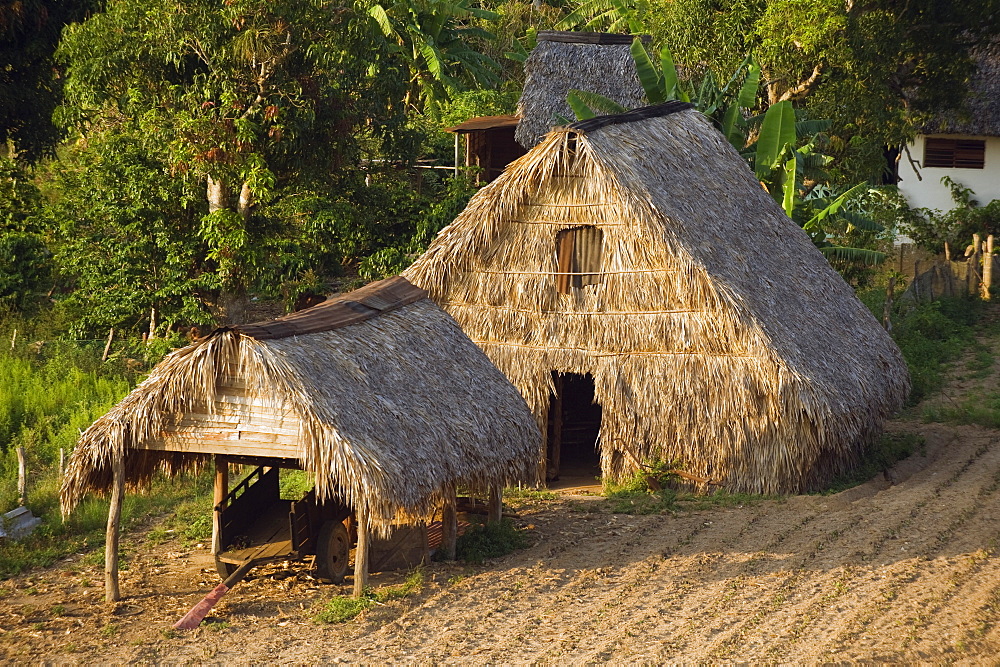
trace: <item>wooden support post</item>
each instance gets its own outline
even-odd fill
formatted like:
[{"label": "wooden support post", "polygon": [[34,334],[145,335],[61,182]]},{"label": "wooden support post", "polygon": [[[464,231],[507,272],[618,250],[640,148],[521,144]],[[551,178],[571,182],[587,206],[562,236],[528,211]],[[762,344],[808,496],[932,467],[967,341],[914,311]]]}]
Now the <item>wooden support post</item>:
[{"label": "wooden support post", "polygon": [[113,327],[109,329],[109,332],[102,356],[102,362],[107,361],[112,343],[114,334],[114,329]]},{"label": "wooden support post", "polygon": [[369,549],[369,531],[370,529],[363,517],[356,522],[357,536],[357,543],[355,553],[355,563],[353,596],[358,599],[363,595],[368,585]]},{"label": "wooden support post", "polygon": [[454,153],[454,175],[457,179],[459,173],[460,165],[460,134],[456,132],[455,134]]},{"label": "wooden support post", "polygon": [[442,510],[442,542],[441,547],[444,558],[444,560],[451,561],[455,560],[456,553],[458,525],[457,524],[456,491],[454,486],[449,486],[446,490],[444,496],[444,502]]},{"label": "wooden support post", "polygon": [[19,506],[26,506],[27,498],[27,488],[26,455],[23,447],[18,447],[16,451],[18,460],[18,498]]},{"label": "wooden support post", "polygon": [[488,511],[488,522],[491,523],[499,522],[502,517],[502,486],[498,482],[496,485],[492,485],[489,490]]},{"label": "wooden support post", "polygon": [[223,548],[221,534],[221,511],[228,491],[229,481],[229,470],[228,461],[224,455],[215,455],[214,459],[215,467],[215,474],[213,490],[213,535],[212,539],[213,553],[217,555],[222,552]]},{"label": "wooden support post", "polygon": [[112,464],[112,489],[106,534],[105,565],[105,601],[117,601],[121,599],[118,574],[119,566],[118,551],[119,553],[120,521],[124,487],[124,459],[115,459]]},{"label": "wooden support post", "polygon": [[983,264],[982,298],[985,300],[990,300],[990,292],[992,280],[992,263],[994,239],[993,235],[989,235],[984,245]]},{"label": "wooden support post", "polygon": [[17,335],[17,329],[15,328],[12,335],[10,347],[11,351],[14,351]]},{"label": "wooden support post", "polygon": [[59,454],[59,476],[60,482],[64,476],[65,472],[65,449],[60,447]]}]

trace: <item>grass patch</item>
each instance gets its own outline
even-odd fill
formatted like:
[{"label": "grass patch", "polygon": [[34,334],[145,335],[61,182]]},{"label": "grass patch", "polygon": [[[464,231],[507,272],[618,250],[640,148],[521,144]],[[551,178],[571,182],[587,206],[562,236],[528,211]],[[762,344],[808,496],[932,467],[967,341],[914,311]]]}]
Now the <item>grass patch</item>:
[{"label": "grass patch", "polygon": [[922,414],[923,421],[956,424],[974,424],[993,429],[1000,428],[1000,393],[990,392],[984,395],[971,396],[960,402],[941,403],[937,405],[924,407]]},{"label": "grass patch", "polygon": [[627,514],[660,514],[672,512],[676,509],[678,492],[672,488],[666,487],[656,491],[649,490],[646,479],[646,474],[640,472],[627,482],[621,484],[606,480],[604,482],[604,494],[607,500],[603,504],[603,509],[612,513]]},{"label": "grass patch", "polygon": [[401,584],[381,588],[377,590],[368,590],[359,598],[341,595],[336,596],[326,603],[319,613],[314,616],[314,621],[318,623],[338,624],[350,621],[371,607],[407,597],[420,591],[424,581],[424,574],[422,568],[418,568],[407,576],[406,580]]},{"label": "grass patch", "polygon": [[[109,503],[106,499],[88,498],[63,523],[58,508],[58,486],[55,471],[29,490],[29,505],[44,521],[31,535],[19,540],[0,543],[0,579],[5,579],[36,567],[45,567],[70,554],[91,551],[87,559],[95,564],[103,563],[103,548]],[[206,472],[198,476],[172,480],[162,479],[155,481],[146,495],[125,494],[122,510],[122,529],[126,531],[166,512],[175,511],[165,522],[203,542],[211,536],[211,522],[209,517],[206,524],[197,519],[210,513],[212,493],[212,476]],[[128,566],[125,558],[122,567]],[[47,508],[38,512],[38,507]]]},{"label": "grass patch", "polygon": [[[647,473],[636,475],[626,483],[618,484],[606,481],[604,486],[605,500],[598,505],[593,505],[591,511],[638,515],[671,513],[679,511],[695,511],[728,507],[746,506],[766,500],[772,500],[778,497],[743,493],[734,493],[720,488],[709,494],[698,494],[669,487],[672,475],[664,474],[657,476],[663,488],[653,491],[647,485]],[[666,466],[658,465],[653,468],[666,470]]]},{"label": "grass patch", "polygon": [[824,495],[834,494],[867,482],[880,473],[892,467],[898,462],[918,453],[925,454],[926,444],[922,436],[910,433],[884,433],[875,444],[866,451],[858,465],[850,471],[834,479],[828,487],[820,493]]},{"label": "grass patch", "polygon": [[559,496],[554,492],[545,488],[523,487],[509,487],[503,490],[504,500],[544,501],[554,500]]},{"label": "grass patch", "polygon": [[502,519],[497,522],[474,525],[458,538],[456,545],[456,559],[478,564],[487,559],[500,557],[529,546],[531,541],[527,530],[517,527],[511,519]]},{"label": "grass patch", "polygon": [[[908,404],[914,405],[943,386],[945,381],[944,372],[948,364],[954,361],[975,344],[976,335],[986,329],[985,325],[977,325],[984,307],[978,299],[962,298],[958,299],[947,299],[925,304],[903,304],[893,318],[893,336],[905,359],[910,373],[912,386]],[[992,367],[992,354],[986,349],[981,349],[976,353],[981,355],[981,362],[975,372],[990,372],[982,369]]]}]

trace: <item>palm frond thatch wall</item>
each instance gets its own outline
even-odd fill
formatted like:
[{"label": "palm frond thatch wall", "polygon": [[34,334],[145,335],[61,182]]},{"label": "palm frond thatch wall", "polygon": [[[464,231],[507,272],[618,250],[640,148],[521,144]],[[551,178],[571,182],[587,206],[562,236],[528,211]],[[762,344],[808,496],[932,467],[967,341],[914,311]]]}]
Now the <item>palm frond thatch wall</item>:
[{"label": "palm frond thatch wall", "polygon": [[[620,35],[619,43],[575,43],[561,40],[572,38],[575,33],[563,32],[540,32],[538,42],[525,63],[525,84],[517,109],[520,120],[515,133],[516,140],[527,149],[540,142],[551,128],[558,124],[555,119],[557,114],[571,120],[575,116],[566,101],[569,90],[575,89],[598,93],[630,109],[644,104],[645,95],[639,80],[630,50],[631,37]],[[596,33],[577,33],[582,41]]]},{"label": "palm frond thatch wall", "polygon": [[[440,233],[426,254],[403,274],[441,304],[521,391],[542,427],[546,422],[553,388],[552,372],[591,374],[603,413],[600,440],[603,473],[616,478],[631,472],[634,458],[668,460],[736,491],[767,493],[807,490],[851,464],[888,415],[900,406],[910,388],[906,368],[897,347],[809,240],[762,189],[742,159],[700,113],[669,104],[586,131],[586,122],[556,130],[471,200],[466,210]],[[561,230],[583,226],[598,227],[604,236],[599,283],[559,294],[556,239]],[[544,471],[544,449],[538,463]]]},{"label": "palm frond thatch wall", "polygon": [[[158,470],[173,474],[208,462],[208,454],[182,451],[186,436],[206,433],[236,387],[284,425],[297,425],[292,440],[296,457],[303,468],[314,472],[319,497],[338,496],[380,531],[407,517],[425,516],[434,509],[444,489],[455,483],[482,490],[494,483],[531,480],[541,436],[529,410],[515,389],[446,314],[425,297],[335,328],[323,330],[336,300],[273,322],[218,330],[202,341],[172,353],[152,371],[148,379],[84,432],[71,458],[61,495],[63,513],[71,511],[89,491],[103,492],[111,487],[111,460],[124,456],[128,486],[141,489]],[[352,317],[362,309],[350,294],[341,313]],[[379,286],[365,288],[365,302],[378,304]],[[403,278],[384,280],[398,288]],[[287,335],[289,327],[308,333]],[[254,415],[242,414],[242,421],[253,421]]]}]

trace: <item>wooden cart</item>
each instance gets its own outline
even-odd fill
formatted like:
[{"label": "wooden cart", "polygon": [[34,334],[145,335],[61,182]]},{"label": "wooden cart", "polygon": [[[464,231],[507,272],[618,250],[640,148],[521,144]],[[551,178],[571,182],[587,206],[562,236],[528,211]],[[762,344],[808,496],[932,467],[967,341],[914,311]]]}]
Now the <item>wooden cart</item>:
[{"label": "wooden cart", "polygon": [[215,535],[213,549],[218,572],[225,579],[246,562],[257,565],[280,560],[299,559],[314,555],[317,578],[325,582],[340,583],[347,573],[352,545],[356,542],[356,532],[352,531],[353,516],[349,508],[334,500],[318,503],[314,490],[298,501],[280,499],[279,487],[279,467],[258,466],[215,505]]}]

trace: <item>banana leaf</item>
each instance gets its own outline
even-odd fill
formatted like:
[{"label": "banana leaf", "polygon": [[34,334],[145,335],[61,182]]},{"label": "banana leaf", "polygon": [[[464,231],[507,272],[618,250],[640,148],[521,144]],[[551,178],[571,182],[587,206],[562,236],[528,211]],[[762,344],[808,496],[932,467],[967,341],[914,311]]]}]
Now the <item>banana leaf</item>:
[{"label": "banana leaf", "polygon": [[638,77],[650,104],[657,104],[667,101],[663,87],[663,76],[657,72],[639,38],[635,38],[630,47],[631,54],[635,63]]},{"label": "banana leaf", "polygon": [[796,140],[794,111],[789,101],[783,101],[770,106],[764,115],[761,125],[757,142],[755,167],[758,178],[763,179],[776,168],[779,159],[789,145],[794,145]]}]

